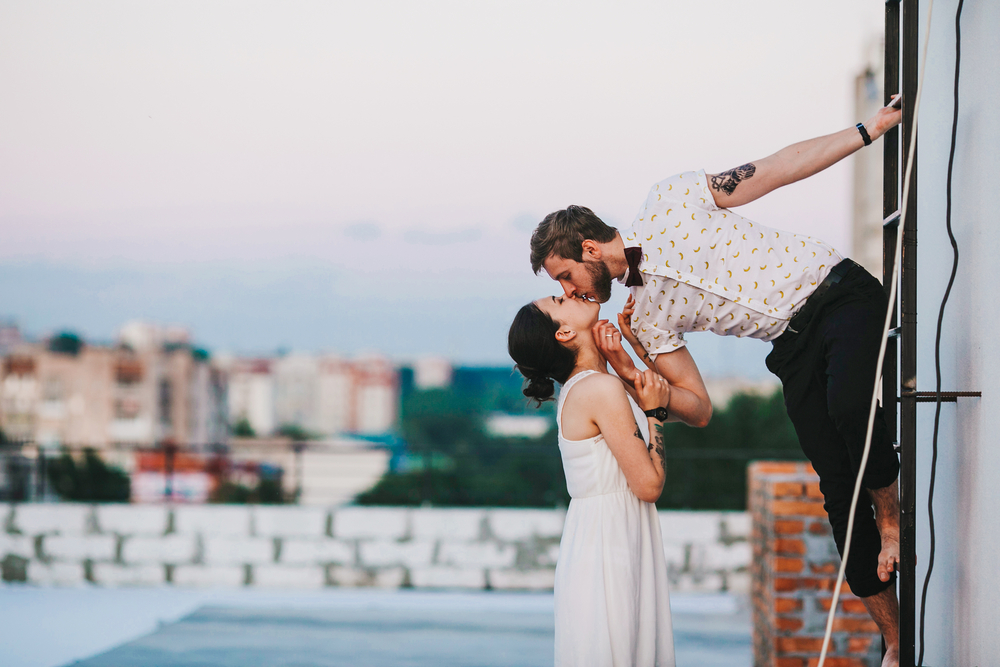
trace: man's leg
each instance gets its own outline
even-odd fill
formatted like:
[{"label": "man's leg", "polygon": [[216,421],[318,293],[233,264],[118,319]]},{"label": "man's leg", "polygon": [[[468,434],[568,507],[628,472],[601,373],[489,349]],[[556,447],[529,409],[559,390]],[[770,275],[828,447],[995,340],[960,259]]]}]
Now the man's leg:
[{"label": "man's leg", "polygon": [[[818,338],[810,341],[778,340],[767,365],[782,381],[788,414],[795,427],[801,445],[820,477],[820,486],[838,550],[843,555],[852,494],[860,460],[855,461],[831,413],[828,392],[828,362],[825,345]],[[889,647],[887,666],[896,664],[898,649],[898,613],[882,613],[887,607],[887,599],[895,600],[894,577],[891,571],[883,577],[879,571],[879,558],[882,542],[869,497],[862,496],[855,511],[854,530],[847,566],[847,580],[855,594],[874,603],[875,611],[869,610],[884,636]],[[869,393],[867,399],[861,398],[862,406],[839,406],[843,409],[854,409],[862,423],[861,448],[867,424]],[[895,517],[898,525],[898,512],[882,502],[893,490],[874,494],[881,506],[878,510],[879,517]],[[870,382],[874,381],[874,369],[872,365]],[[898,554],[898,536],[894,553]],[[856,389],[857,394],[866,393]]]},{"label": "man's leg", "polygon": [[[843,304],[827,313],[822,322],[822,336],[825,348],[828,408],[830,416],[844,442],[852,471],[858,471],[864,452],[882,330],[886,309],[884,293],[875,280],[866,276]],[[863,601],[885,638],[887,649],[884,665],[898,665],[898,604],[895,597],[894,572],[899,559],[898,461],[885,426],[882,410],[877,409],[868,458],[862,481],[874,508],[874,523],[868,509],[863,517],[855,516],[855,531],[862,519],[867,524],[873,523],[878,532],[866,541],[868,549],[877,548],[876,573],[866,571],[856,574],[857,586],[851,581],[851,588]],[[848,565],[849,570],[854,556],[854,539]],[[859,504],[868,504],[859,498]]]},{"label": "man's leg", "polygon": [[[853,470],[858,470],[864,449],[873,390],[884,312],[881,299],[869,300],[859,298],[829,314],[823,321],[829,414],[845,444]],[[878,559],[878,578],[887,582],[899,559],[898,459],[891,446],[882,411],[878,409],[876,413],[868,461],[862,482],[875,508],[876,524],[881,537],[881,549]]]},{"label": "man's leg", "polygon": [[867,597],[861,598],[869,614],[878,626],[885,640],[886,646],[886,652],[882,663],[883,667],[891,667],[899,664],[899,610],[894,588],[890,587],[880,593]]}]

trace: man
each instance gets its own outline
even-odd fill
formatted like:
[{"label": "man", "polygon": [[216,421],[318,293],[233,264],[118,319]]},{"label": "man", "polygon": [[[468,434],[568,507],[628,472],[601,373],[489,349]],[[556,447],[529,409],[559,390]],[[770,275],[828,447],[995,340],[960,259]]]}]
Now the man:
[{"label": "man", "polygon": [[[660,373],[672,385],[667,409],[671,419],[702,428],[711,418],[712,406],[694,361],[685,346],[684,333],[696,331],[759,338],[774,345],[765,363],[782,381],[786,406],[802,447],[816,469],[838,550],[843,554],[850,504],[863,450],[887,303],[881,284],[860,267],[817,238],[766,228],[730,210],[820,171],[864,147],[899,123],[901,114],[893,102],[865,124],[790,146],[771,156],[722,173],[686,172],[654,184],[631,229],[623,235],[605,224],[588,209],[576,205],[549,215],[538,225],[531,239],[531,267],[559,281],[567,296],[606,302],[610,298],[612,277],[629,286],[632,293],[625,312],[619,316],[621,332],[646,364]],[[852,591],[861,598],[886,639],[887,649],[884,665],[898,665],[898,606],[893,586],[898,558],[898,462],[882,421],[878,417],[863,481],[868,497],[859,498],[846,576]],[[598,323],[603,349],[619,376],[633,378],[635,366],[620,344],[620,333],[607,323]]]}]

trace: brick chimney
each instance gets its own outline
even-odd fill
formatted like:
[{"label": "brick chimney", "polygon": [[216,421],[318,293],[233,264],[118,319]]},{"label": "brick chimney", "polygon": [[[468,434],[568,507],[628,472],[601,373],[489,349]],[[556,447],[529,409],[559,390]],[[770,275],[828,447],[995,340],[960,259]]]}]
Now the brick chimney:
[{"label": "brick chimney", "polygon": [[[753,553],[751,568],[754,667],[813,667],[817,665],[840,563],[819,488],[818,477],[809,463],[761,461],[751,463],[748,469],[748,506],[752,520],[751,542]],[[880,664],[881,643],[877,627],[868,615],[861,600],[853,595],[845,581],[842,589],[825,666],[830,667],[866,667]]]}]

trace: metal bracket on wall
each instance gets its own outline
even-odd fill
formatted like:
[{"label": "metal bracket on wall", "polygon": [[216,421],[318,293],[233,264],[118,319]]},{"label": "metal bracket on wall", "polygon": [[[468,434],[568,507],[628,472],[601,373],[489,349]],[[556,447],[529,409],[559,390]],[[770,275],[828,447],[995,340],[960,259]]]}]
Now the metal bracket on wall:
[{"label": "metal bracket on wall", "polygon": [[[982,394],[977,391],[942,391],[940,394],[942,402],[955,403],[958,398],[981,398]],[[913,398],[917,402],[937,402],[938,392],[930,391],[902,391],[900,398]]]}]

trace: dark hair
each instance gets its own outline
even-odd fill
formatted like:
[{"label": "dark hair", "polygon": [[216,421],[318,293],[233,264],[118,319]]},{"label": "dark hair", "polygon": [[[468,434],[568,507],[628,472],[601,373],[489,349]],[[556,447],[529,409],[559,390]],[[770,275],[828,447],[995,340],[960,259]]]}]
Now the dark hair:
[{"label": "dark hair", "polygon": [[515,361],[517,370],[526,378],[527,384],[522,390],[524,395],[535,400],[539,406],[544,401],[552,399],[554,394],[554,380],[562,384],[566,382],[576,363],[576,353],[558,342],[555,337],[560,325],[551,317],[540,309],[532,302],[521,308],[513,320],[508,336],[508,351],[511,357]]},{"label": "dark hair", "polygon": [[580,262],[582,258],[582,243],[589,239],[601,243],[606,243],[614,239],[616,230],[606,224],[587,207],[572,205],[565,209],[554,212],[546,216],[533,232],[530,242],[532,271],[539,273],[545,260],[551,255]]}]

